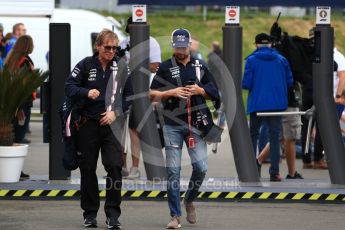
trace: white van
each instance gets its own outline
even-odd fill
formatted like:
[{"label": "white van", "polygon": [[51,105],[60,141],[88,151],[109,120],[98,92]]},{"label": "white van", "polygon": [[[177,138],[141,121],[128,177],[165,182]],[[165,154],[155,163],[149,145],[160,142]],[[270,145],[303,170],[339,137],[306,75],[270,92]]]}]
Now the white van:
[{"label": "white van", "polygon": [[[0,0],[0,22],[4,28],[4,34],[11,32],[13,25],[20,22],[24,23],[28,35],[32,36],[34,43],[34,50],[31,55],[36,68],[40,68],[44,70],[48,70],[48,64],[46,58],[47,53],[49,49],[49,23],[69,23],[71,26],[71,68],[73,68],[82,58],[93,55],[93,49],[92,36],[94,39],[98,32],[105,28],[113,30],[119,37],[120,41],[126,37],[120,29],[120,24],[114,19],[107,18],[97,13],[85,10],[72,9],[42,9],[41,13],[37,13],[38,10],[32,6],[39,3],[42,8],[42,1],[48,2],[47,8],[55,5],[51,4],[52,0],[46,0],[32,1],[28,0],[24,2],[31,2],[30,7],[36,11],[24,11],[29,6],[25,5],[21,5],[23,1],[13,0],[6,1],[4,0]],[[4,5],[5,2],[9,3],[11,5]]]}]

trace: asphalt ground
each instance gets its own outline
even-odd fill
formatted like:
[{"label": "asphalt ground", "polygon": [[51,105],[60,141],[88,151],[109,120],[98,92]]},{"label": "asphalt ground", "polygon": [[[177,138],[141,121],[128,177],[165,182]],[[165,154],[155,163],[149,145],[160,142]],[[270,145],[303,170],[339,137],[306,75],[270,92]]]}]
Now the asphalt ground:
[{"label": "asphalt ground", "polygon": [[[209,230],[213,229],[220,230],[278,230],[335,230],[344,229],[345,219],[344,221],[345,206],[334,204],[293,204],[279,203],[281,204],[262,203],[224,202],[220,203],[208,202],[197,202],[198,223],[194,226],[186,222],[184,212],[182,219],[182,229],[188,229]],[[3,230],[58,230],[62,229],[71,230],[84,229],[81,210],[78,201],[6,201],[0,200],[0,229]],[[122,204],[122,213],[120,220],[124,229],[131,230],[138,230],[136,229],[149,230],[164,229],[170,218],[166,202],[148,201],[124,201]],[[97,217],[99,229],[106,229],[103,207],[104,203],[101,201],[101,207]]]}]

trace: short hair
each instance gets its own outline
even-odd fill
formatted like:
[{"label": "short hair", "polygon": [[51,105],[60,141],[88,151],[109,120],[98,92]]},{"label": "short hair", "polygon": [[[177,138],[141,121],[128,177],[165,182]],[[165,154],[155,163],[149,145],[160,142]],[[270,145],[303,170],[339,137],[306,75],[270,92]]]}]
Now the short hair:
[{"label": "short hair", "polygon": [[17,23],[13,25],[13,31],[11,32],[15,33],[15,30],[20,26],[24,26],[24,24],[22,23]]},{"label": "short hair", "polygon": [[104,29],[97,35],[96,39],[95,44],[98,46],[102,45],[105,41],[107,39],[114,39],[118,41],[119,41],[117,34],[112,31],[108,29]]}]

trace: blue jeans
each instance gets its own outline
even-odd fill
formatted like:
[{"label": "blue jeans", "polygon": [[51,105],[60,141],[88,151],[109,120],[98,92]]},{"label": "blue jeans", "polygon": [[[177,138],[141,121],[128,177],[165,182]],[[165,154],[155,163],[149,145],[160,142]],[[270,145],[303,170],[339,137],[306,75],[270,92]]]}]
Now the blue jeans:
[{"label": "blue jeans", "polygon": [[[164,131],[166,146],[165,145],[166,155],[167,183],[168,203],[171,216],[181,216],[180,182],[181,160],[183,141],[188,144],[189,131],[187,125],[181,126],[175,126],[165,125]],[[207,152],[206,143],[202,140],[201,136],[197,134],[195,129],[193,127],[193,136],[195,140],[195,148],[188,148],[188,153],[191,159],[192,166],[193,170],[185,197],[186,202],[191,202],[197,197],[199,189],[205,177],[207,170]]]},{"label": "blue jeans", "polygon": [[337,114],[339,118],[339,121],[341,117],[344,110],[345,106],[340,104],[338,104],[336,105],[337,113]]},{"label": "blue jeans", "polygon": [[265,121],[268,127],[269,131],[270,153],[271,165],[269,171],[270,175],[275,175],[279,174],[280,147],[279,136],[280,136],[281,124],[281,117],[279,116],[267,117],[258,117],[255,113],[251,113],[250,116],[250,132],[253,146],[255,155],[256,157],[256,151],[258,143],[259,133],[262,122]]}]

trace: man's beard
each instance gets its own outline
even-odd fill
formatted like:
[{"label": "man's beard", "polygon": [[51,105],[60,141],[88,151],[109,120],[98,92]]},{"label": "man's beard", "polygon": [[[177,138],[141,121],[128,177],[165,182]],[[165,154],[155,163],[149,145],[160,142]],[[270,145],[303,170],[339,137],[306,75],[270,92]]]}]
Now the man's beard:
[{"label": "man's beard", "polygon": [[186,60],[189,56],[190,55],[178,53],[175,53],[175,56],[178,60],[182,61]]}]

